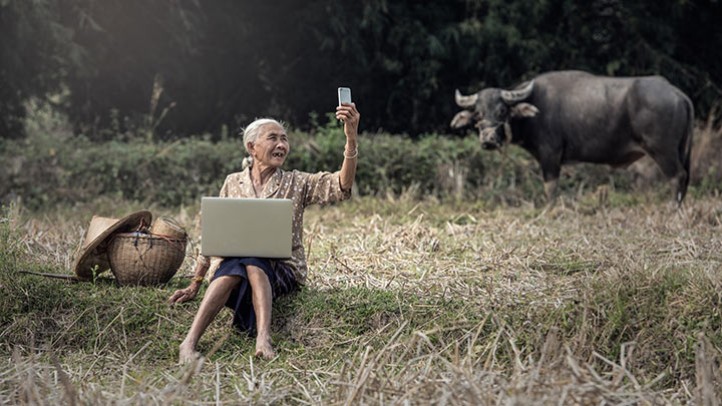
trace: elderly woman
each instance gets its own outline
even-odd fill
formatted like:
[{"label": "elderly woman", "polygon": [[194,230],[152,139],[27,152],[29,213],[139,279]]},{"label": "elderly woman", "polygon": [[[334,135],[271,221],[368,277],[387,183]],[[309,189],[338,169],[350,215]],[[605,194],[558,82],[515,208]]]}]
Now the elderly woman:
[{"label": "elderly woman", "polygon": [[328,172],[308,173],[296,171],[285,171],[281,168],[290,150],[287,132],[282,124],[273,119],[258,119],[247,126],[243,131],[243,143],[251,159],[250,166],[239,172],[228,175],[220,191],[220,197],[283,198],[293,200],[292,257],[286,260],[276,260],[264,258],[225,258],[213,259],[199,255],[191,284],[187,288],[175,291],[169,299],[170,303],[180,303],[194,299],[209,269],[215,271],[187,335],[179,348],[179,360],[183,363],[201,356],[196,347],[201,336],[224,305],[234,310],[233,323],[235,327],[250,334],[256,333],[256,355],[268,359],[275,356],[270,334],[272,299],[293,291],[305,282],[307,271],[306,259],[302,241],[304,208],[312,204],[325,204],[344,200],[350,197],[357,164],[357,138],[360,115],[354,104],[344,103],[336,108],[336,117],[344,122],[344,131],[346,139],[344,158],[340,171],[333,173]]}]

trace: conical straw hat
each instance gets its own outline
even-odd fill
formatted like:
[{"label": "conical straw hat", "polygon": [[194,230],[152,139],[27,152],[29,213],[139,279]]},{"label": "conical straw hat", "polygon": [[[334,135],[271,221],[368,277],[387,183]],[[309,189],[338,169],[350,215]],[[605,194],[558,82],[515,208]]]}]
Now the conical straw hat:
[{"label": "conical straw hat", "polygon": [[119,219],[97,216],[93,216],[86,232],[84,240],[75,253],[74,271],[77,276],[82,279],[92,279],[94,270],[98,273],[105,271],[110,267],[106,249],[106,244],[112,235],[119,232],[130,232],[149,225],[151,223],[152,215],[149,211],[138,211]]}]

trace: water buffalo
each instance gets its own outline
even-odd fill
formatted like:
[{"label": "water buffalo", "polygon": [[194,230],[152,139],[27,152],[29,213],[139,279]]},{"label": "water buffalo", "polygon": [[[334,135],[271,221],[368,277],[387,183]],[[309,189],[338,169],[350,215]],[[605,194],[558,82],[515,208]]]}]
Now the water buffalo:
[{"label": "water buffalo", "polygon": [[455,95],[456,103],[465,110],[458,112],[451,122],[451,127],[458,129],[472,124],[478,129],[482,148],[495,150],[505,142],[517,144],[532,154],[540,164],[544,181],[544,188],[549,202],[553,201],[562,164],[577,162],[608,164],[617,167],[627,166],[646,154],[656,162],[667,177],[676,181],[676,199],[678,206],[683,201],[688,186],[694,114],[692,102],[683,92],[660,76],[632,77],[602,77],[579,71],[559,71],[542,74],[512,90],[487,88],[471,95],[463,95],[457,90]]}]

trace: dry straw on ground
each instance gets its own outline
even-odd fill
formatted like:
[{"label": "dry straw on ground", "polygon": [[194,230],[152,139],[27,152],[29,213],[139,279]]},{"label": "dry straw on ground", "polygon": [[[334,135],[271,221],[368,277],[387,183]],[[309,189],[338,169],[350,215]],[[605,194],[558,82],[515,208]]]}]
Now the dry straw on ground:
[{"label": "dry straw on ground", "polygon": [[[176,346],[198,303],[169,311],[159,304],[178,285],[154,290],[126,290],[124,309],[98,330],[120,332],[90,347],[62,348],[63,339],[33,344],[11,342],[18,327],[10,323],[0,330],[2,349],[0,403],[48,404],[69,403],[178,404],[182,403],[409,404],[717,404],[720,393],[720,296],[722,281],[722,205],[718,197],[690,198],[680,211],[665,202],[645,201],[633,205],[616,204],[593,196],[574,201],[563,201],[546,214],[532,207],[485,209],[480,205],[467,202],[361,199],[332,207],[311,209],[306,216],[306,245],[312,271],[307,292],[282,304],[273,332],[280,357],[268,362],[250,358],[252,342],[230,331],[225,311],[201,342],[202,351],[211,353],[203,365],[176,367],[174,349],[159,357],[150,353],[160,339],[165,346]],[[20,244],[33,260],[69,270],[68,254],[82,232],[82,216],[61,213],[25,218],[19,213],[10,216],[20,229]],[[125,319],[149,305],[156,314],[155,336],[133,336]],[[192,230],[193,210],[170,213]],[[60,333],[71,334],[77,326],[60,320]],[[190,256],[178,275],[189,274],[192,261]],[[80,292],[93,288],[78,284]],[[71,311],[68,318],[82,316]]]}]

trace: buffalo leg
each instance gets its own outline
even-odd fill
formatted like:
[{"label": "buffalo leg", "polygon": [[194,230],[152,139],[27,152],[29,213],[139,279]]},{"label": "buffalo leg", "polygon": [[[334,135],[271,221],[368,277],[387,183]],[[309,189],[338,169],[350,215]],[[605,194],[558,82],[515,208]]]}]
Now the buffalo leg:
[{"label": "buffalo leg", "polygon": [[675,194],[677,205],[680,208],[685,197],[688,181],[689,175],[686,170],[682,169],[680,173],[675,176],[676,190],[676,196]]},{"label": "buffalo leg", "polygon": [[673,186],[675,189],[675,199],[678,206],[681,206],[682,200],[684,199],[686,192],[687,179],[689,175],[678,158],[676,151],[663,151],[665,152],[650,151],[650,155],[660,168],[665,176],[672,181]]},{"label": "buffalo leg", "polygon": [[553,179],[544,180],[544,189],[548,204],[551,205],[555,202],[556,198],[556,194],[558,183],[558,178]]},{"label": "buffalo leg", "polygon": [[544,189],[546,196],[548,205],[551,206],[554,204],[557,196],[557,190],[558,182],[560,174],[561,166],[557,163],[542,162],[541,164],[544,183]]}]

